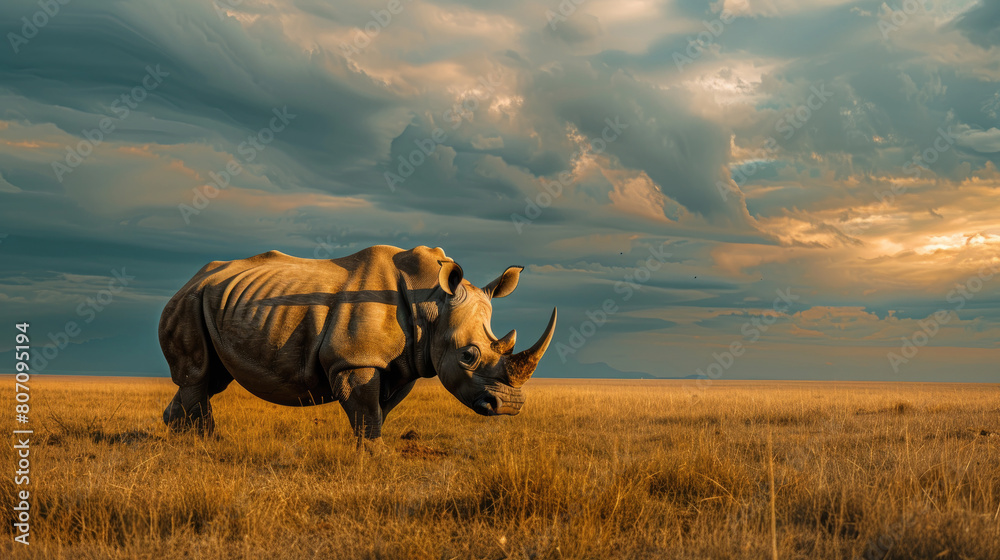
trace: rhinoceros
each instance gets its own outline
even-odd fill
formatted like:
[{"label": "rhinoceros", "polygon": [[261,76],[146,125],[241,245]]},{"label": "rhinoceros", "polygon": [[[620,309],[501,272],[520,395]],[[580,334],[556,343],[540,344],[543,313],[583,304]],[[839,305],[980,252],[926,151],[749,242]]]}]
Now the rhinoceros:
[{"label": "rhinoceros", "polygon": [[178,391],[162,414],[165,423],[174,430],[193,429],[206,436],[215,430],[210,398],[225,389],[234,379],[255,396],[279,405],[306,406],[338,401],[346,412],[360,447],[381,446],[381,427],[390,411],[410,392],[418,378],[438,376],[445,388],[464,404],[481,415],[517,415],[524,402],[521,387],[533,373],[553,337],[558,312],[554,309],[544,333],[532,347],[515,354],[516,330],[499,339],[491,330],[492,299],[508,296],[517,286],[522,266],[511,266],[482,289],[465,280],[462,268],[439,248],[419,247],[407,250],[380,244],[341,258],[323,260],[298,258],[274,251],[239,260],[210,262],[167,302],[159,322],[159,341]]}]

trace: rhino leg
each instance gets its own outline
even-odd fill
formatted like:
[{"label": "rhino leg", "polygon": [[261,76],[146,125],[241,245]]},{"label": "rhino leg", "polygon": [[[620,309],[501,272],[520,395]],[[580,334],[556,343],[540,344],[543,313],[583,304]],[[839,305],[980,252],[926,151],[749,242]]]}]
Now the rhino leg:
[{"label": "rhino leg", "polygon": [[159,332],[160,344],[170,369],[172,379],[179,389],[164,411],[163,420],[172,430],[179,431],[193,428],[203,435],[211,435],[214,429],[214,422],[209,401],[211,396],[225,389],[233,379],[228,370],[224,367],[211,342],[203,311],[202,296],[189,285],[174,295],[165,307],[161,317]]},{"label": "rhino leg", "polygon": [[380,401],[382,421],[384,423],[389,412],[405,398],[412,390],[416,382],[415,379],[401,387],[394,392],[385,399]]},{"label": "rhino leg", "polygon": [[226,371],[210,371],[202,382],[190,386],[180,387],[177,392],[164,411],[163,416],[164,423],[173,431],[182,431],[194,428],[200,435],[209,436],[214,432],[215,425],[210,400],[211,396],[224,390],[233,380],[232,376]]},{"label": "rhino leg", "polygon": [[374,368],[361,368],[339,372],[330,377],[334,392],[347,414],[358,443],[359,450],[381,447],[382,410],[380,404],[380,380],[379,371]]},{"label": "rhino leg", "polygon": [[164,411],[163,419],[166,425],[173,431],[183,431],[195,428],[200,435],[211,435],[214,430],[214,421],[208,394],[200,387],[181,387]]}]

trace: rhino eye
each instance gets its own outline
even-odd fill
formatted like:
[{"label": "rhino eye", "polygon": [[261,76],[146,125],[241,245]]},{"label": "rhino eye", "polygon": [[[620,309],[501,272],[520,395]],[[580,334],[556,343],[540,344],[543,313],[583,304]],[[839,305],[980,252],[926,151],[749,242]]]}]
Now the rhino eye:
[{"label": "rhino eye", "polygon": [[480,356],[480,350],[475,346],[470,346],[464,349],[463,349],[459,360],[462,365],[472,368],[478,363]]}]

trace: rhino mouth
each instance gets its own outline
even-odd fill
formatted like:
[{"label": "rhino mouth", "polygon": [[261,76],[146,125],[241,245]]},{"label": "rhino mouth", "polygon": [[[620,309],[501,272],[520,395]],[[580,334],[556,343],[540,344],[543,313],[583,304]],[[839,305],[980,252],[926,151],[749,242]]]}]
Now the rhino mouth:
[{"label": "rhino mouth", "polygon": [[484,391],[474,403],[472,407],[475,412],[484,416],[510,415],[511,416],[518,414],[525,401],[522,391],[517,388],[501,385],[484,386]]}]

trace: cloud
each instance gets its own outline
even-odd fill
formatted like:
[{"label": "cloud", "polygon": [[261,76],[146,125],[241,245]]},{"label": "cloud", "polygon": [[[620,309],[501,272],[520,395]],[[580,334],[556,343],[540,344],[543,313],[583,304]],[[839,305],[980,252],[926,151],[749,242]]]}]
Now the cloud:
[{"label": "cloud", "polygon": [[602,34],[602,29],[598,18],[589,14],[582,13],[569,19],[562,21],[555,19],[550,23],[548,28],[551,33],[560,39],[569,43],[580,43],[590,41],[598,37]]},{"label": "cloud", "polygon": [[996,45],[1000,44],[1000,7],[995,3],[982,0],[964,13],[954,21],[953,25],[969,38],[975,44],[985,49],[989,49]]},{"label": "cloud", "polygon": [[[886,376],[884,354],[986,266],[996,263],[1000,138],[993,103],[1000,81],[995,59],[997,7],[990,3],[960,3],[912,14],[886,36],[878,25],[888,14],[881,1],[588,1],[551,27],[545,13],[556,3],[453,1],[407,2],[389,19],[384,0],[346,4],[299,0],[107,2],[66,6],[23,46],[0,49],[0,217],[6,237],[0,245],[0,298],[16,312],[32,310],[43,333],[60,329],[75,313],[73,305],[117,266],[137,270],[135,288],[60,359],[62,369],[95,371],[113,348],[132,348],[122,371],[164,371],[155,343],[155,320],[164,301],[204,263],[277,249],[305,257],[339,257],[373,244],[442,246],[481,284],[515,263],[526,267],[518,293],[496,309],[495,331],[541,332],[550,306],[560,306],[559,338],[617,291],[665,241],[672,254],[578,354],[549,366],[564,375],[579,364],[608,363],[610,371],[691,374],[736,337],[745,322],[767,311],[775,290],[792,288],[802,296],[730,376],[812,376],[816,360],[838,364],[832,375]],[[1000,302],[992,289],[977,292],[909,371],[923,379],[948,360],[965,363],[969,379],[994,371],[984,351],[1000,332]],[[15,23],[39,10],[31,0],[0,5],[0,18]],[[676,61],[709,28],[720,31],[681,68]],[[217,190],[188,220],[178,210],[214,184]],[[52,165],[83,149],[89,152],[70,172],[57,173]],[[277,109],[296,115],[284,129],[265,133]],[[142,85],[149,67],[167,74],[155,89]],[[724,8],[737,14],[730,23],[715,25]],[[248,150],[254,138],[270,138],[264,148]],[[95,142],[102,121],[115,125]],[[512,217],[531,217],[519,230]]]},{"label": "cloud", "polygon": [[971,148],[977,152],[988,153],[1000,152],[1000,130],[994,127],[987,130],[973,130],[967,126],[960,128],[956,134],[959,145]]}]

